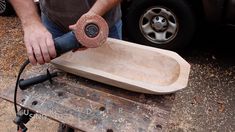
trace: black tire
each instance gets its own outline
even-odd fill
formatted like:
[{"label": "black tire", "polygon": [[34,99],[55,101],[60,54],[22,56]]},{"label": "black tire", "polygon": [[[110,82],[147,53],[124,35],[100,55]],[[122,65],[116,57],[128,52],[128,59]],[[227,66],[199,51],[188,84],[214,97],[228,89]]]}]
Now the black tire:
[{"label": "black tire", "polygon": [[10,3],[5,0],[0,0],[0,16],[8,16],[16,14],[14,12],[14,10]]},{"label": "black tire", "polygon": [[[187,3],[183,0],[133,0],[128,10],[127,9],[127,14],[124,21],[124,31],[126,31],[127,32],[128,40],[133,42],[164,49],[173,50],[177,50],[182,49],[189,43],[192,38],[194,34],[196,25],[194,13],[188,3]],[[167,41],[156,41],[152,39],[149,39],[151,34],[149,34],[149,36],[144,33],[140,26],[140,21],[144,21],[145,20],[140,18],[145,15],[147,10],[156,10],[159,9],[166,9],[171,12],[176,20],[178,25],[176,34]],[[159,32],[155,28],[154,31]],[[155,34],[154,36],[156,38],[157,38]],[[169,20],[171,19],[170,17]]]}]

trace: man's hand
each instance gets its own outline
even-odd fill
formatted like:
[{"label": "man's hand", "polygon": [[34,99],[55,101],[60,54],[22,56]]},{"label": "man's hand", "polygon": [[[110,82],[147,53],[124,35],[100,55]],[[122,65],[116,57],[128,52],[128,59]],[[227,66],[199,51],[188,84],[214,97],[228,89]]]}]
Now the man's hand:
[{"label": "man's hand", "polygon": [[31,24],[24,27],[24,40],[27,51],[28,57],[31,63],[31,64],[35,65],[38,63],[40,64],[49,63],[51,60],[52,59],[56,57],[56,52],[52,36],[46,28],[40,23],[36,24]]},{"label": "man's hand", "polygon": [[96,0],[95,4],[93,5],[89,11],[90,12],[92,12],[98,15],[102,16],[115,6],[116,6],[122,1],[120,0]]},{"label": "man's hand", "polygon": [[36,7],[33,1],[34,0],[10,0],[10,1],[14,8],[21,21],[23,27],[24,33],[24,40],[27,51],[28,57],[30,61],[33,65],[38,64],[36,63],[42,64],[50,62],[51,59],[56,57],[56,53],[54,43],[52,37],[52,36],[49,32],[43,25],[37,12]]}]

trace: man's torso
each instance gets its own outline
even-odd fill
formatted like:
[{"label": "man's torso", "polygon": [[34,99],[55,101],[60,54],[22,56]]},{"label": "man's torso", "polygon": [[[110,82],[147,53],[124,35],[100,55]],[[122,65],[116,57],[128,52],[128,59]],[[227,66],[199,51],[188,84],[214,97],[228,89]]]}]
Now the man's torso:
[{"label": "man's torso", "polygon": [[[69,31],[68,26],[76,23],[76,22],[80,17],[82,15],[88,11],[90,11],[89,10],[95,2],[97,0],[40,0],[40,6],[43,13],[52,21],[64,31],[67,32]],[[120,5],[117,6],[110,11],[104,15],[104,17],[109,25],[110,27],[114,25],[117,20],[121,19],[121,14]]]}]

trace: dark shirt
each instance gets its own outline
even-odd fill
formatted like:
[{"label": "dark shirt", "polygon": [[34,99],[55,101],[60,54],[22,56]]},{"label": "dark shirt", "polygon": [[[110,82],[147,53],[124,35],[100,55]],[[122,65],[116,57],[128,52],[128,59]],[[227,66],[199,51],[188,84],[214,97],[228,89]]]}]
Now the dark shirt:
[{"label": "dark shirt", "polygon": [[[40,7],[43,13],[53,22],[58,26],[60,27],[62,31],[67,32],[69,31],[69,25],[75,24],[80,17],[85,13],[89,11],[89,10],[95,2],[97,0],[40,0]],[[120,4],[112,9],[107,13],[103,16],[107,22],[110,28],[111,27],[117,22],[117,21],[121,19],[121,13]]]}]

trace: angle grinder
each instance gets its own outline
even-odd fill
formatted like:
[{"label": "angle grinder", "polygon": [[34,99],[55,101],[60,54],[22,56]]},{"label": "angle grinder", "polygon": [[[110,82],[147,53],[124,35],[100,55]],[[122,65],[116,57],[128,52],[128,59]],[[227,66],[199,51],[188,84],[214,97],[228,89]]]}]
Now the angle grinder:
[{"label": "angle grinder", "polygon": [[108,36],[109,29],[107,24],[106,22],[101,16],[93,14],[88,14],[84,15],[77,21],[75,31],[72,31],[63,35],[64,36],[59,37],[54,40],[55,47],[57,54],[57,56],[60,56],[62,54],[72,50],[84,47],[91,48],[95,48],[101,46],[106,40]]},{"label": "angle grinder", "polygon": [[[108,36],[108,26],[106,22],[101,16],[93,14],[89,15],[84,15],[77,21],[75,30],[67,33],[62,36],[57,38],[54,40],[55,48],[57,53],[57,57],[58,57],[64,53],[65,53],[74,49],[78,49],[83,47],[90,48],[95,48],[101,46],[106,40]],[[32,85],[44,82],[44,81],[49,80],[51,81],[51,78],[57,76],[55,73],[51,74],[47,70],[47,74],[31,78],[26,80],[22,79],[19,82],[19,87],[23,90]]]},{"label": "angle grinder", "polygon": [[[75,30],[67,33],[62,36],[55,39],[54,40],[55,48],[57,53],[57,57],[58,57],[64,53],[65,53],[72,50],[82,48],[84,47],[89,48],[95,48],[101,46],[106,40],[108,36],[108,25],[104,19],[101,16],[93,14],[85,14],[77,21],[76,25]],[[18,86],[19,86],[21,90],[26,90],[29,86],[44,82],[44,81],[48,80],[51,82],[53,77],[57,77],[57,73],[53,73],[51,74],[47,69],[47,74],[43,75],[41,75],[27,79],[20,79],[20,77],[26,66],[30,63],[27,59],[22,66],[21,66],[17,77],[14,94],[14,105],[16,114],[16,118],[13,122],[18,126],[17,130],[22,130],[22,132],[26,132],[27,130],[26,126],[25,125],[29,120],[31,118],[24,116],[26,115],[19,114],[22,112],[22,108],[19,112],[17,109],[17,92]]]}]

